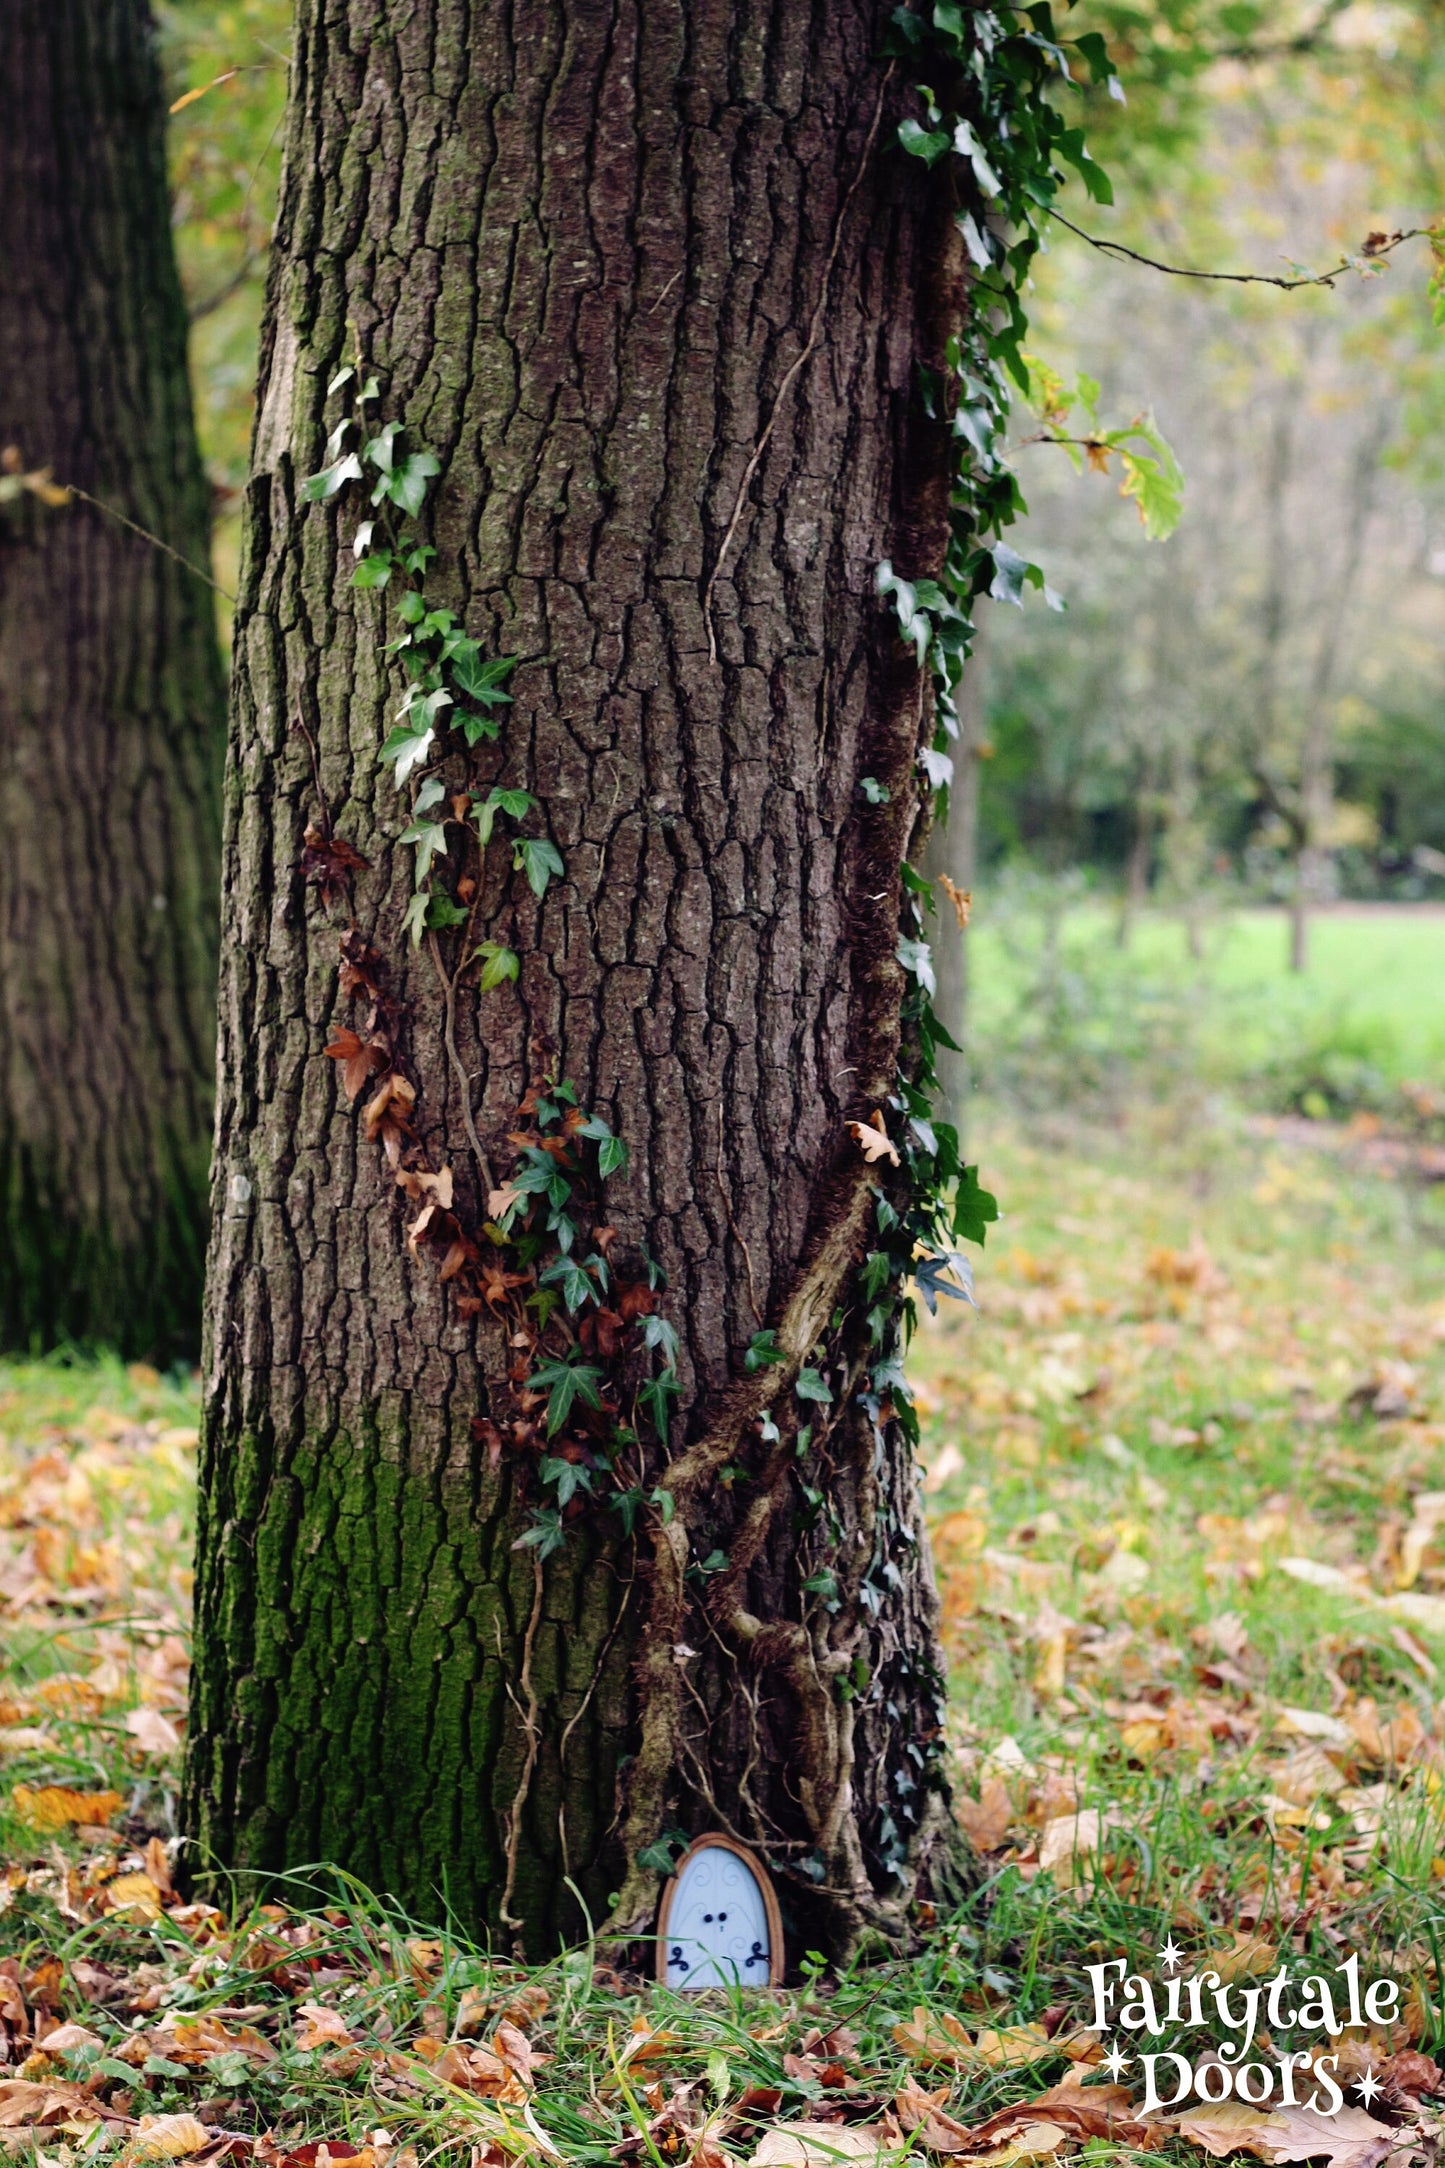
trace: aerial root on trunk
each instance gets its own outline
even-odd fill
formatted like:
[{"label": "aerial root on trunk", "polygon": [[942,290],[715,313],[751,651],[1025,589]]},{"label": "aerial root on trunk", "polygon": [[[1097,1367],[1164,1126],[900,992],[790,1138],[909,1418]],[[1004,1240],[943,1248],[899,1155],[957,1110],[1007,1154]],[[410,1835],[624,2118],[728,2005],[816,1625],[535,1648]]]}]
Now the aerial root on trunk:
[{"label": "aerial root on trunk", "polygon": [[525,1709],[507,1681],[507,1691],[521,1717],[526,1743],[524,1765],[509,1816],[506,1850],[507,1872],[498,1914],[503,1925],[514,1933],[520,1933],[525,1923],[511,1914],[511,1907],[517,1877],[523,1818],[541,1742],[539,1711],[532,1679],[532,1662],[544,1597],[544,1578],[540,1553],[533,1548],[534,1585],[533,1598],[524,1637],[520,1681]]},{"label": "aerial root on trunk", "polygon": [[[820,1448],[840,1429],[848,1439],[859,1514],[853,1542],[836,1566],[842,1600],[832,1620],[761,1619],[742,1601],[746,1582],[788,1497],[797,1455],[792,1437],[780,1441],[760,1472],[756,1490],[732,1536],[726,1567],[707,1591],[706,1622],[745,1660],[751,1673],[772,1672],[786,1682],[798,1711],[798,1799],[826,1877],[814,1892],[828,1902],[841,1946],[851,1948],[872,1934],[895,1944],[904,1937],[916,1875],[904,1871],[899,1893],[880,1896],[868,1876],[853,1784],[856,1749],[856,1707],[838,1688],[865,1638],[860,1592],[872,1554],[879,1512],[872,1433],[851,1408],[867,1359],[856,1357]],[[704,1764],[685,1735],[682,1644],[689,1603],[686,1575],[691,1549],[715,1476],[738,1452],[746,1428],[792,1383],[809,1352],[823,1336],[853,1262],[872,1190],[866,1168],[850,1169],[826,1233],[803,1270],[777,1330],[787,1366],[736,1380],[722,1397],[712,1424],[667,1470],[660,1486],[673,1502],[672,1516],[651,1522],[650,1606],[634,1675],[639,1704],[640,1748],[628,1772],[622,1834],[628,1867],[613,1919],[620,1934],[644,1934],[656,1912],[658,1875],[636,1861],[661,1832],[676,1770],[688,1762],[689,1781],[723,1822]],[[932,1834],[930,1812],[918,1840],[925,1849]]]}]

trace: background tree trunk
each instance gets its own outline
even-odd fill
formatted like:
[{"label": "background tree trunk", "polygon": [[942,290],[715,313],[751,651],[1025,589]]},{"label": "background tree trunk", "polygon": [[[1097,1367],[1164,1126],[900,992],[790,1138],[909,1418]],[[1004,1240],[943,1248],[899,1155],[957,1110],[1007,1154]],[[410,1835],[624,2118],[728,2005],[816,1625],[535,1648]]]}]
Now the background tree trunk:
[{"label": "background tree trunk", "polygon": [[[877,1182],[846,1128],[888,1100],[900,1051],[899,864],[917,829],[918,680],[873,591],[880,557],[916,574],[940,561],[947,517],[948,439],[914,398],[917,362],[940,355],[959,286],[947,209],[892,145],[900,109],[868,0],[778,8],[759,0],[413,0],[301,0],[238,619],[225,846],[220,1082],[188,1819],[203,1851],[255,1870],[332,1857],[426,1911],[447,1900],[473,1924],[519,1922],[534,1954],[582,1925],[570,1877],[599,1921],[644,1926],[659,1883],[637,1858],[667,1827],[735,1829],[773,1860],[798,1946],[893,1925],[939,1830],[940,1651],[913,1465],[888,1404],[859,1399],[868,1338],[855,1288]],[[519,666],[501,744],[448,756],[448,787],[528,786],[567,867],[543,902],[489,858],[478,930],[521,952],[520,981],[457,1003],[458,1054],[487,1155],[505,1167],[518,1099],[556,1063],[632,1148],[607,1197],[620,1255],[660,1260],[681,1345],[669,1499],[625,1541],[614,1515],[581,1521],[545,1568],[514,1542],[527,1525],[526,1471],[473,1439],[505,1390],[508,1348],[405,1253],[398,1194],[321,1053],[338,1022],[337,935],[297,864],[319,796],[371,868],[355,879],[355,913],[403,1010],[418,1132],[455,1173],[461,1213],[480,1210],[433,956],[402,941],[412,855],[393,846],[408,816],[377,756],[398,692],[387,598],[349,589],[354,510],[302,505],[298,482],[321,464],[328,380],[356,346],[382,382],[380,410],[440,456],[429,595]],[[801,1362],[821,1364],[834,1398],[801,1454],[791,1387]],[[765,1324],[787,1359],[750,1376],[741,1357]]]},{"label": "background tree trunk", "polygon": [[14,447],[0,521],[0,1340],[10,1347],[47,1347],[69,1338],[110,1342],[131,1355],[193,1356],[198,1345],[211,1111],[215,897],[224,685],[210,593],[201,579],[85,502],[46,504],[13,471],[43,469],[112,505],[202,567],[208,555],[208,501],[191,419],[185,320],[172,250],[159,75],[145,0],[9,0],[0,46],[0,447]]}]

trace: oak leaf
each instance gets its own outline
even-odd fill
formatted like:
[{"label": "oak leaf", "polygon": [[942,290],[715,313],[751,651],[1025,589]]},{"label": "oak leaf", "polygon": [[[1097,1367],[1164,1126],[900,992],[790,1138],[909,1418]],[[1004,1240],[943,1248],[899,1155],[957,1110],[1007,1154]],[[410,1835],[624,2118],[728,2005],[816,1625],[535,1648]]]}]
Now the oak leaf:
[{"label": "oak leaf", "polygon": [[17,1784],[12,1793],[12,1807],[18,1818],[33,1828],[45,1831],[57,1830],[70,1825],[88,1824],[97,1826],[107,1824],[123,1804],[123,1795],[114,1791],[85,1793],[58,1786],[30,1787]]},{"label": "oak leaf", "polygon": [[145,2043],[146,2051],[159,2053],[170,2059],[196,2068],[214,2054],[239,2053],[265,2065],[276,2060],[276,2050],[268,2040],[251,2026],[244,2024],[229,2026],[221,2019],[208,2014],[196,2018],[171,2020]]},{"label": "oak leaf", "polygon": [[195,2115],[183,2112],[165,2115],[146,2115],[142,2117],[120,2157],[121,2168],[129,2168],[130,2163],[142,2161],[187,2158],[204,2150],[210,2142],[211,2134]]},{"label": "oak leaf", "polygon": [[1003,2028],[987,2028],[980,2031],[975,2042],[976,2053],[984,2063],[1001,2067],[1010,2067],[1052,2057],[1063,2052],[1061,2045],[1051,2037],[1041,2024],[1025,2023]]},{"label": "oak leaf", "polygon": [[181,1743],[180,1734],[170,1719],[156,1709],[142,1706],[129,1711],[125,1719],[125,1728],[128,1734],[135,1739],[144,1754],[163,1757],[178,1750]]},{"label": "oak leaf", "polygon": [[879,2124],[850,2125],[818,2122],[797,2122],[778,2125],[763,2132],[749,2160],[748,2168],[839,2168],[839,2164],[875,2163],[902,2151],[897,2142],[890,2142]]},{"label": "oak leaf", "polygon": [[895,1167],[901,1165],[898,1151],[886,1131],[881,1110],[875,1110],[872,1122],[856,1121],[848,1123],[849,1133],[858,1143],[868,1164],[875,1164],[886,1157]]},{"label": "oak leaf", "polygon": [[955,1811],[957,1819],[977,1852],[986,1853],[999,1849],[1005,1841],[1013,1814],[1012,1802],[1007,1788],[1001,1778],[993,1776],[985,1780],[976,1801],[965,1796],[958,1798]]},{"label": "oak leaf", "polygon": [[958,2066],[975,2064],[977,2060],[972,2037],[957,2018],[946,2012],[931,2012],[921,2006],[915,2008],[912,2021],[894,2025],[892,2033],[894,2043],[914,2063],[925,2066],[942,2064]]},{"label": "oak leaf", "polygon": [[1274,1964],[1278,1953],[1275,1943],[1246,1931],[1237,1931],[1231,1944],[1225,1949],[1208,1953],[1201,1961],[1201,1970],[1207,1967],[1216,1970],[1223,1982],[1230,1983],[1268,1971]]},{"label": "oak leaf", "polygon": [[340,2014],[321,2005],[307,2002],[299,2005],[298,2016],[305,2022],[297,2031],[294,2044],[298,2051],[307,2052],[326,2046],[347,2046],[352,2044],[353,2036]]},{"label": "oak leaf", "polygon": [[119,1876],[105,1886],[103,1894],[105,1907],[108,1911],[127,1913],[132,1919],[149,1924],[161,1918],[161,1895],[149,1874],[131,1873]]},{"label": "oak leaf", "polygon": [[106,2108],[89,2093],[76,2084],[17,2078],[0,2079],[0,2128],[14,2129],[76,2121],[126,2123],[127,2119]]},{"label": "oak leaf", "polygon": [[41,2044],[48,2055],[69,2053],[78,2049],[98,2048],[103,2045],[100,2036],[81,2024],[68,2021],[45,2034]]},{"label": "oak leaf", "polygon": [[526,2034],[512,2021],[505,2017],[498,2024],[491,2045],[493,2050],[503,2061],[529,2088],[534,2082],[534,2070],[551,2059],[535,2050]]},{"label": "oak leaf", "polygon": [[954,910],[959,930],[963,931],[969,923],[972,897],[971,890],[963,890],[945,873],[938,877],[939,883]]},{"label": "oak leaf", "polygon": [[1329,2117],[1301,2107],[1256,2107],[1232,2100],[1198,2106],[1176,2118],[1162,2119],[1161,2127],[1177,2134],[1216,2158],[1245,2150],[1268,2162],[1292,2162],[1322,2158],[1329,2168],[1375,2168],[1398,2142],[1399,2134],[1361,2109],[1345,2106]]}]

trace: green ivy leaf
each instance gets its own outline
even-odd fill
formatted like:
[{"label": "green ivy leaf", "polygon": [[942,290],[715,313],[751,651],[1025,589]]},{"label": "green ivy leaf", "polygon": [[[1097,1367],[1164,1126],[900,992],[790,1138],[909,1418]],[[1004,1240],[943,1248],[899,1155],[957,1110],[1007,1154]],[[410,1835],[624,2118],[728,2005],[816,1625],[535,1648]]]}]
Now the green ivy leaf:
[{"label": "green ivy leaf", "polygon": [[785,1363],[788,1359],[786,1353],[779,1344],[776,1329],[768,1328],[754,1334],[744,1355],[744,1368],[750,1374],[754,1374],[764,1366]]},{"label": "green ivy leaf", "polygon": [[895,952],[898,961],[904,969],[916,978],[930,996],[936,995],[937,984],[929,942],[900,937]]},{"label": "green ivy leaf", "polygon": [[304,480],[300,489],[303,499],[309,502],[325,501],[336,495],[349,481],[363,478],[361,465],[356,453],[351,453]]},{"label": "green ivy leaf", "polygon": [[[418,518],[424,506],[428,481],[440,472],[440,463],[432,453],[423,450],[408,455],[389,477],[384,477],[385,492],[409,517]],[[383,485],[379,482],[372,501],[376,502]]]},{"label": "green ivy leaf", "polygon": [[569,1313],[574,1314],[589,1300],[594,1302],[598,1301],[598,1291],[585,1265],[570,1255],[555,1260],[541,1275],[542,1283],[559,1287]]},{"label": "green ivy leaf", "polygon": [[419,947],[426,929],[428,909],[431,901],[429,893],[423,890],[413,894],[403,918],[403,931],[409,933],[414,947]]},{"label": "green ivy leaf", "polygon": [[489,940],[481,943],[475,954],[484,960],[480,978],[480,987],[483,992],[491,991],[509,980],[515,980],[519,977],[520,961],[516,953],[509,948]]},{"label": "green ivy leaf", "polygon": [[600,1144],[598,1152],[598,1174],[603,1180],[625,1169],[629,1160],[629,1148],[623,1139],[611,1135]]},{"label": "green ivy leaf", "polygon": [[446,854],[447,844],[444,825],[423,820],[412,821],[403,832],[399,840],[414,845],[416,849],[415,885],[419,888],[428,876],[433,859]]},{"label": "green ivy leaf", "polygon": [[681,1393],[682,1388],[673,1370],[666,1370],[644,1384],[638,1391],[638,1405],[651,1422],[661,1444],[665,1446],[668,1442],[672,1403]]},{"label": "green ivy leaf", "polygon": [[428,928],[435,930],[446,930],[466,923],[469,915],[468,910],[443,893],[433,892],[427,916]]},{"label": "green ivy leaf", "polygon": [[931,168],[949,147],[949,137],[945,132],[925,130],[917,120],[909,118],[902,122],[898,129],[898,138],[904,150],[921,159]]},{"label": "green ivy leaf", "polygon": [[535,1374],[526,1380],[526,1390],[548,1393],[547,1434],[552,1437],[562,1426],[576,1403],[597,1411],[602,1405],[599,1388],[604,1374],[599,1367],[582,1362],[555,1359],[541,1365]]},{"label": "green ivy leaf", "polygon": [[394,421],[387,424],[364,445],[362,455],[368,463],[377,469],[385,476],[389,476],[393,470],[395,441],[401,430],[401,425]]},{"label": "green ivy leaf", "polygon": [[473,652],[469,655],[459,651],[454,660],[454,677],[462,693],[484,705],[502,704],[510,701],[511,695],[504,690],[505,682],[517,665],[519,658],[515,656],[496,657],[483,662],[476,643],[472,643]]},{"label": "green ivy leaf", "polygon": [[394,566],[393,559],[389,551],[370,551],[361,557],[354,570],[351,582],[352,587],[359,590],[382,589],[389,583]]},{"label": "green ivy leaf", "polygon": [[396,771],[395,780],[398,790],[403,787],[412,773],[428,756],[434,737],[434,731],[429,726],[419,731],[398,724],[383,743],[381,754],[383,761],[394,763]]},{"label": "green ivy leaf", "polygon": [[995,1196],[981,1187],[976,1168],[965,1166],[958,1178],[953,1209],[953,1228],[959,1237],[984,1245],[987,1226],[999,1220],[999,1208]]},{"label": "green ivy leaf", "polygon": [[544,1456],[538,1464],[539,1479],[555,1493],[559,1510],[564,1510],[578,1492],[591,1493],[593,1489],[592,1472],[583,1464],[553,1456]]},{"label": "green ivy leaf", "polygon": [[679,1854],[687,1849],[690,1840],[685,1831],[671,1829],[636,1855],[636,1863],[645,1870],[667,1875],[673,1871],[675,1853]]},{"label": "green ivy leaf", "polygon": [[563,861],[554,844],[546,839],[518,839],[514,848],[514,870],[523,870],[535,896],[540,899],[544,896],[550,880],[555,877],[561,877],[564,871]]},{"label": "green ivy leaf", "polygon": [[534,1510],[533,1525],[513,1543],[513,1549],[536,1548],[543,1561],[564,1546],[566,1539],[559,1512],[554,1508],[539,1508]]},{"label": "green ivy leaf", "polygon": [[490,842],[497,812],[501,811],[516,819],[522,817],[536,806],[538,801],[526,790],[497,788],[492,789],[485,799],[479,802],[474,799],[474,814],[477,824],[481,844],[484,849]]},{"label": "green ivy leaf", "polygon": [[670,1321],[653,1313],[643,1320],[645,1348],[650,1352],[661,1351],[665,1367],[675,1370],[678,1347],[677,1333]]},{"label": "green ivy leaf", "polygon": [[828,1405],[832,1402],[832,1393],[817,1369],[811,1366],[804,1366],[800,1371],[794,1389],[796,1397],[805,1401]]}]

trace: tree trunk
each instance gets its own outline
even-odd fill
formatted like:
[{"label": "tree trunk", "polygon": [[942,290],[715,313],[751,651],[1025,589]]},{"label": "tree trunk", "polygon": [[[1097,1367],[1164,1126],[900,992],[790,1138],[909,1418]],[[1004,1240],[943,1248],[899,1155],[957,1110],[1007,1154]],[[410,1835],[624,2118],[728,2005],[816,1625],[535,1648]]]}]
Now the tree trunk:
[{"label": "tree trunk", "polygon": [[[918,833],[919,678],[875,598],[878,560],[916,574],[940,562],[948,512],[948,437],[914,397],[918,362],[940,356],[960,289],[947,208],[892,147],[902,105],[868,0],[777,11],[752,0],[418,0],[396,19],[383,0],[302,0],[237,628],[226,826],[220,1075],[188,1825],[214,1856],[256,1870],[333,1857],[421,1909],[519,1929],[534,1954],[593,1918],[643,1930],[660,1887],[651,1849],[667,1830],[739,1832],[774,1863],[797,1948],[895,1927],[942,1824],[937,1608],[910,1457],[886,1390],[874,1398],[856,1266],[870,1242],[878,1177],[847,1129],[887,1104],[900,1056],[899,864]],[[555,1555],[525,1549],[537,1464],[509,1445],[505,1333],[407,1254],[393,1172],[363,1137],[322,1048],[357,1013],[337,992],[338,926],[304,884],[303,831],[330,812],[357,853],[353,908],[416,1092],[415,1135],[456,1180],[456,1224],[475,1229],[528,1090],[561,1073],[631,1147],[606,1203],[622,1278],[665,1267],[681,1394],[631,1541],[615,1512],[577,1509]],[[300,501],[336,409],[325,387],[354,349],[382,384],[378,409],[439,456],[431,587],[491,653],[519,656],[501,744],[446,751],[447,790],[526,784],[567,869],[541,902],[494,851],[478,874],[471,929],[521,953],[519,980],[456,995],[453,1063],[440,977],[467,967],[449,932],[413,951],[400,932],[412,880],[399,801],[377,757],[399,690],[389,598],[350,589],[352,512]],[[833,1395],[823,1410],[792,1392],[806,1363]],[[765,1326],[782,1359],[748,1372],[742,1357]]]},{"label": "tree trunk", "polygon": [[103,501],[201,567],[208,555],[208,501],[191,418],[184,315],[171,242],[160,80],[145,0],[9,0],[0,47],[0,441],[7,471],[0,478],[0,1343],[24,1349],[74,1340],[112,1343],[128,1354],[194,1358],[199,1338],[211,1109],[215,904],[224,685],[210,594],[203,579],[83,500],[60,501],[40,470]]},{"label": "tree trunk", "polygon": [[1381,457],[1393,419],[1388,409],[1373,415],[1355,451],[1340,560],[1318,640],[1309,689],[1298,785],[1301,837],[1297,851],[1291,907],[1290,968],[1298,974],[1308,967],[1308,912],[1326,897],[1331,862],[1325,843],[1333,801],[1336,730],[1336,684],[1342,653],[1346,652],[1351,607],[1362,566],[1379,477]]}]

